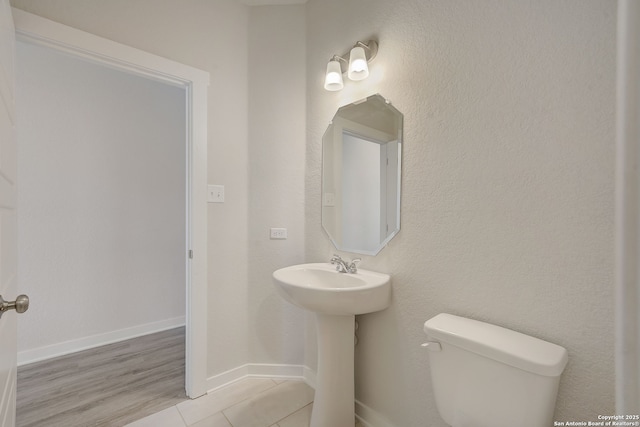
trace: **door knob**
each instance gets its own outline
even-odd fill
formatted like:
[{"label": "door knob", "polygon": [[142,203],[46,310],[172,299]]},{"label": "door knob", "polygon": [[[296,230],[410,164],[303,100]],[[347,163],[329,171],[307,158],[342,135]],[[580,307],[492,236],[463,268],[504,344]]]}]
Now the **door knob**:
[{"label": "door knob", "polygon": [[19,295],[14,302],[5,301],[0,294],[0,318],[5,312],[10,310],[15,309],[17,313],[23,313],[28,310],[29,304],[29,299],[27,295]]}]

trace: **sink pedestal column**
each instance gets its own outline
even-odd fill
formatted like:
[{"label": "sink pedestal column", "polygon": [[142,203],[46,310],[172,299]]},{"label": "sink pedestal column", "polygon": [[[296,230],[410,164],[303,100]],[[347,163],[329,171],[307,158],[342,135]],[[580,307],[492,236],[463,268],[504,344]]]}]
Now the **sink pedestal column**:
[{"label": "sink pedestal column", "polygon": [[311,419],[310,427],[354,427],[355,423],[354,402],[354,337],[355,315],[327,315],[316,312],[317,325],[318,355],[317,382]]}]

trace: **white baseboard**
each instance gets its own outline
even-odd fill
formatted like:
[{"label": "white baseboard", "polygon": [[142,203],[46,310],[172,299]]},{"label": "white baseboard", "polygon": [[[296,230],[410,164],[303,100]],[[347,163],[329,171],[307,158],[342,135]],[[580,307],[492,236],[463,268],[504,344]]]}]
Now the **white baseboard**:
[{"label": "white baseboard", "polygon": [[153,333],[175,328],[185,325],[185,316],[178,317],[109,332],[81,338],[28,350],[18,352],[17,362],[19,366],[85,350]]},{"label": "white baseboard", "polygon": [[356,399],[355,402],[355,406],[356,418],[366,427],[396,427],[392,424],[385,418],[377,412]]},{"label": "white baseboard", "polygon": [[246,364],[208,378],[207,381],[207,391],[211,392],[230,384],[245,378],[258,378],[287,379],[306,380],[304,375],[306,367],[301,365],[267,364]]},{"label": "white baseboard", "polygon": [[311,387],[315,389],[316,387],[317,381],[316,372],[310,368],[304,365],[303,370],[303,380]]}]

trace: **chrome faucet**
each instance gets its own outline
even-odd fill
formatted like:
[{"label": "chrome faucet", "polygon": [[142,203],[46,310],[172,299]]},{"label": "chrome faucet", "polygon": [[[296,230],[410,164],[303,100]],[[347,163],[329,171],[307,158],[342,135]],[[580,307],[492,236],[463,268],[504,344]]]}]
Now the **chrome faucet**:
[{"label": "chrome faucet", "polygon": [[353,274],[357,273],[357,263],[361,261],[361,259],[357,258],[351,261],[343,260],[338,254],[334,254],[332,258],[330,259],[330,263],[336,265],[336,271],[343,273],[349,273]]}]

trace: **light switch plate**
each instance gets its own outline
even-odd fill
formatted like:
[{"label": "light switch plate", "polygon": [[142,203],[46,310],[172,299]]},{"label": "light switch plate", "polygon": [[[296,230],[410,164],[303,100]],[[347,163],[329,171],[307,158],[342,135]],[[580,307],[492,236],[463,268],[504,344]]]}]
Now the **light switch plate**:
[{"label": "light switch plate", "polygon": [[223,203],[224,201],[224,185],[208,185],[208,202],[211,203]]}]

